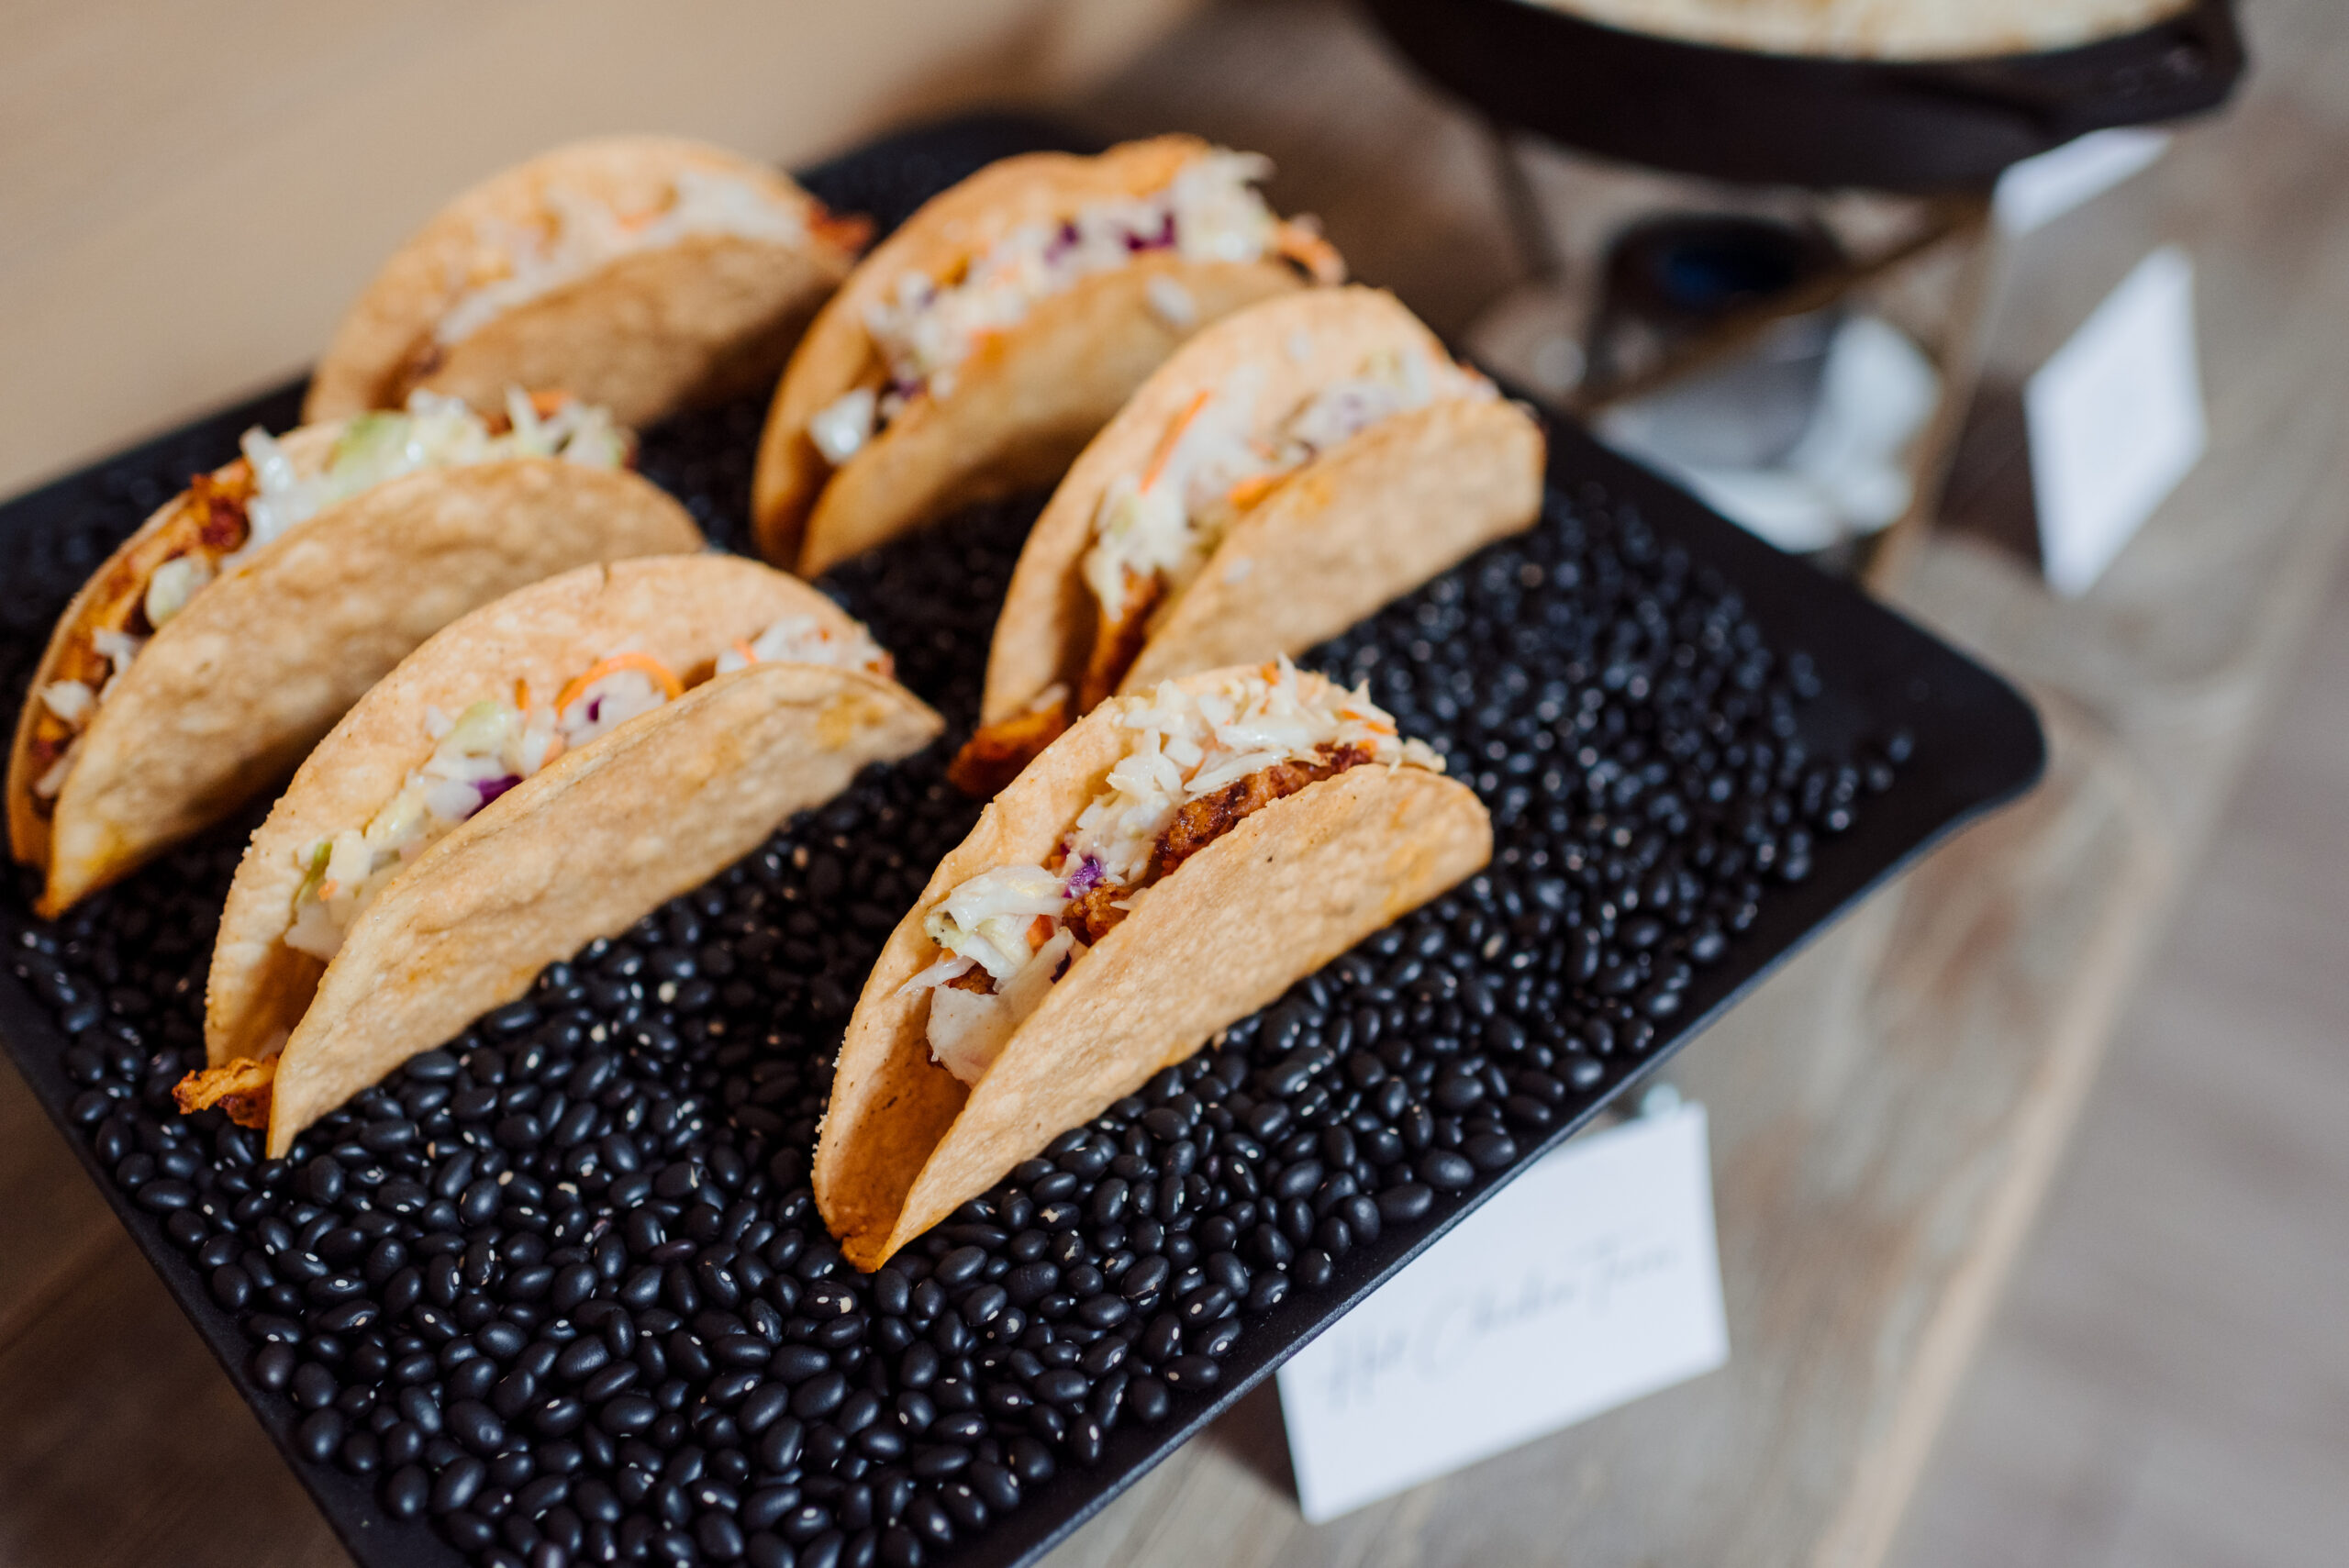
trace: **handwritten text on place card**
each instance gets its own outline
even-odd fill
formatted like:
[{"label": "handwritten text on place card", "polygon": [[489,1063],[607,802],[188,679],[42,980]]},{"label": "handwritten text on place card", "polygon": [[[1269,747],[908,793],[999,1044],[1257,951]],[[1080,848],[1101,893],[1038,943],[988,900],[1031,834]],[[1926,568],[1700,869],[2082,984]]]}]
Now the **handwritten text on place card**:
[{"label": "handwritten text on place card", "polygon": [[1572,1142],[1537,1164],[1279,1370],[1278,1382],[1302,1510],[1318,1522],[1722,1364],[1728,1354],[1713,1226],[1704,1109],[1691,1104]]}]

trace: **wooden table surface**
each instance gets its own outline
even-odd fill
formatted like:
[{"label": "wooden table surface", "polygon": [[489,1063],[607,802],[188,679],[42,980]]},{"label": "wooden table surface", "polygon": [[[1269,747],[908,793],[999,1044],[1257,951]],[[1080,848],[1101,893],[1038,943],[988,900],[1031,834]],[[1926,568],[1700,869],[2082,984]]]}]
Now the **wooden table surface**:
[{"label": "wooden table surface", "polygon": [[798,165],[906,121],[987,102],[1036,102],[1089,81],[1197,0],[698,0],[662,6],[620,0],[407,0],[388,6],[341,0],[10,0],[0,83],[0,495],[300,373],[384,255],[456,191],[510,162],[571,138],[644,129],[687,134]]},{"label": "wooden table surface", "polygon": [[[2328,87],[2349,63],[2349,17],[2324,0],[2254,0],[2247,17],[2260,72],[2229,119],[2190,131],[2159,169],[2036,236],[2015,255],[1994,359],[2021,365],[2064,334],[2152,241],[2176,237],[2196,254],[2213,439],[2210,457],[2087,600],[2057,605],[2014,559],[1965,539],[1932,540],[1899,590],[1906,607],[2032,684],[2054,742],[2049,783],[2027,803],[1965,836],[1823,939],[1683,1057],[1677,1081],[1709,1105],[1733,1361],[1727,1369],[1316,1529],[1302,1525],[1288,1491],[1276,1407],[1259,1396],[1133,1489],[1057,1552],[1053,1564],[1475,1564],[1531,1562],[1864,1566],[1879,1561],[2092,1078],[2111,1019],[2225,796],[2339,551],[2349,369],[2349,123]],[[340,1551],[13,1075],[0,1073],[0,1562],[327,1564]],[[1335,0],[1220,10],[1186,26],[1070,108],[1106,132],[1189,128],[1275,154],[1282,205],[1318,209],[1362,276],[1389,284],[1447,331],[1511,279],[1512,264],[1473,130],[1403,72]]]}]

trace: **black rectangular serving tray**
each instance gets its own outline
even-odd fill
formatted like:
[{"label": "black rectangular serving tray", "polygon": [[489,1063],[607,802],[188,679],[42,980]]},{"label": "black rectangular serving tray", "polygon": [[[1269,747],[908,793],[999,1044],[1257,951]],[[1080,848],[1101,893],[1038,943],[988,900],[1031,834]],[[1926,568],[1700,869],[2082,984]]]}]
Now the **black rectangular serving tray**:
[{"label": "black rectangular serving tray", "polygon": [[[1643,1051],[1608,1057],[1604,1080],[1571,1101],[1545,1137],[1523,1139],[1516,1162],[1476,1182],[1432,1224],[1402,1226],[1341,1257],[1326,1289],[1297,1291],[1250,1326],[1208,1392],[1177,1395],[1172,1417],[1153,1428],[1128,1422],[1112,1431],[1096,1468],[1063,1467],[1008,1514],[929,1560],[956,1568],[1012,1568],[1036,1561],[1525,1167],[1578,1130],[1727,1010],[1827,925],[1962,826],[2031,788],[2044,767],[2043,740],[2029,705],[2008,684],[1855,590],[1776,551],[1568,425],[1551,428],[1552,506],[1636,513],[1659,539],[1728,580],[1775,648],[1806,651],[1817,673],[1817,693],[1802,712],[1805,740],[1830,752],[1898,732],[1914,745],[1892,788],[1870,798],[1850,831],[1820,840],[1807,880],[1774,887],[1724,960],[1697,971],[1681,1006]],[[213,415],[0,506],[0,692],[15,708],[62,598],[108,545],[195,473],[228,460],[243,428],[295,424],[302,388],[297,383]],[[253,1383],[246,1338],[153,1215],[117,1186],[69,1111],[80,1091],[61,1062],[70,1042],[54,1014],[14,972],[0,966],[0,1034],[24,1078],[352,1554],[368,1568],[454,1568],[464,1560],[423,1521],[395,1522],[379,1506],[373,1483],[295,1457],[292,1406]],[[1011,152],[1081,143],[1062,128],[1010,117],[978,117],[906,132],[809,172],[806,182],[838,208],[872,212],[885,228],[974,168]],[[739,545],[757,407],[739,406],[724,417],[742,463],[701,479],[689,499],[712,537]],[[10,937],[36,925],[19,884],[12,884],[0,910]]]}]

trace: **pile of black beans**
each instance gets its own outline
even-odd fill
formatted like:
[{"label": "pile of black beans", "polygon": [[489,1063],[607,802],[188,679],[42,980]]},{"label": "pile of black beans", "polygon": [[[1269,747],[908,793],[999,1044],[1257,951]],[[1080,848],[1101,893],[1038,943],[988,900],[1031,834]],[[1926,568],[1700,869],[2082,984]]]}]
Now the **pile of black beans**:
[{"label": "pile of black beans", "polygon": [[[1732,590],[1601,495],[1553,496],[1546,517],[1300,662],[1369,685],[1492,809],[1497,850],[1488,871],[1369,940],[1086,1126],[1068,1131],[874,1275],[845,1267],[811,1202],[807,1165],[842,1026],[881,942],[976,811],[941,781],[946,747],[864,778],[710,884],[543,973],[533,990],[314,1126],[283,1161],[216,1113],[175,1115],[170,1086],[200,1061],[205,967],[243,828],[197,844],[50,925],[17,916],[10,958],[64,1031],[72,1123],[242,1328],[265,1413],[282,1410],[306,1461],[367,1479],[388,1516],[430,1523],[466,1559],[507,1568],[635,1561],[829,1567],[948,1562],[986,1531],[1064,1475],[1106,1463],[1201,1408],[1252,1327],[1294,1294],[1322,1292],[1349,1260],[1420,1236],[1621,1080],[1675,1024],[1698,970],[1724,958],[1777,884],[1800,880],[1905,752],[1899,738],[1852,759],[1811,756],[1800,719],[1817,681],[1803,658],[1770,650]],[[897,652],[903,677],[963,729],[974,716],[991,624],[1033,503],[986,508],[844,571],[829,585]],[[648,445],[645,465],[729,539],[756,410],[739,407]]]}]

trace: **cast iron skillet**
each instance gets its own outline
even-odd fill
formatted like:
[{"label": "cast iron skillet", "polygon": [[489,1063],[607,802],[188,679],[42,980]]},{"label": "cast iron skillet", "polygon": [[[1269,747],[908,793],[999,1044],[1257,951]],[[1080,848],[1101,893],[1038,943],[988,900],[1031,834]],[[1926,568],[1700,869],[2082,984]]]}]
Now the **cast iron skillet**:
[{"label": "cast iron skillet", "polygon": [[2228,97],[2246,64],[2231,0],[2203,0],[2150,28],[2071,50],[1973,60],[1888,62],[1770,54],[1701,45],[1598,25],[1525,0],[1367,0],[1369,11],[1402,52],[1429,75],[1500,123],[1607,156],[1677,172],[1737,181],[1929,193],[1986,187],[2008,165],[2094,129],[2165,120],[2213,108]]}]

